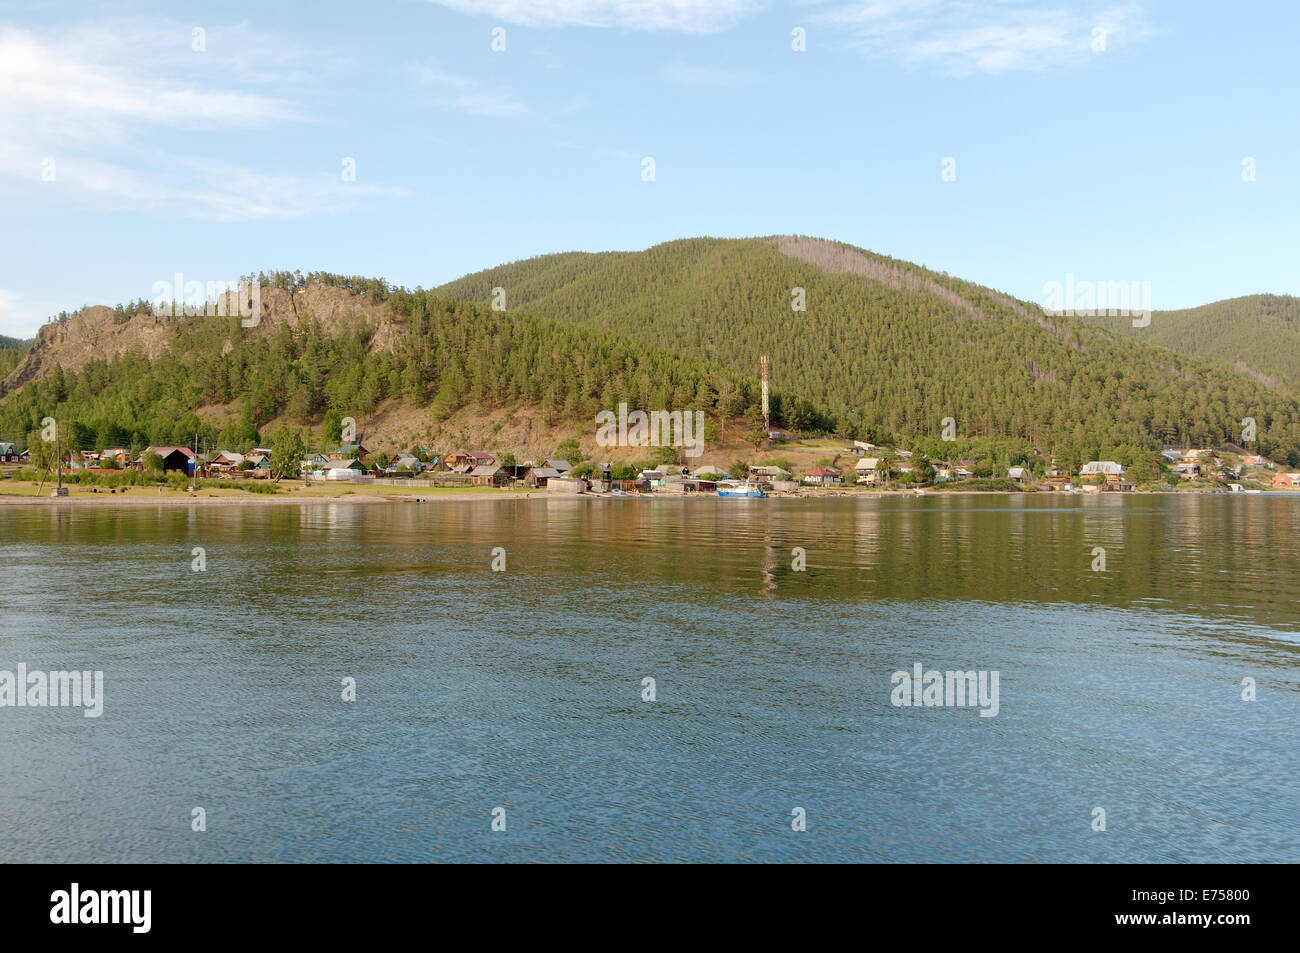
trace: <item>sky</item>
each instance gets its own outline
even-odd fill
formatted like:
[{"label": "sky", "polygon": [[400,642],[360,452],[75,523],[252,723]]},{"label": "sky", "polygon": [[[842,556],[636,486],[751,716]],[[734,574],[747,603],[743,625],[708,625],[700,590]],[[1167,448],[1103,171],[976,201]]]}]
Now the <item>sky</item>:
[{"label": "sky", "polygon": [[259,270],[315,270],[377,277],[427,288],[500,263],[552,252],[642,249],[677,237],[803,234],[843,241],[1043,303],[1049,283],[1081,280],[1149,283],[1153,309],[1180,308],[1256,292],[1300,294],[1300,69],[1293,46],[1300,29],[1300,4],[995,0],[373,0],[365,3],[4,2],[0,19],[0,334],[27,337],[57,311],[150,297],[158,281],[230,281]]}]

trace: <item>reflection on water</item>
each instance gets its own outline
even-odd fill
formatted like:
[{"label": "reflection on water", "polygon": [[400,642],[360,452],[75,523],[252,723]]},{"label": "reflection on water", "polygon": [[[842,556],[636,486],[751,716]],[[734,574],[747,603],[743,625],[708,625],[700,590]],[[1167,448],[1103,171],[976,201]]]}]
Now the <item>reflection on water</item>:
[{"label": "reflection on water", "polygon": [[[873,501],[549,500],[423,505],[0,508],[0,665],[105,670],[105,715],[93,721],[71,711],[0,708],[1,860],[946,860],[1075,861],[1300,860],[1296,727],[1300,722],[1300,497],[1061,498],[902,496]],[[996,719],[967,710],[891,707],[890,674],[919,662],[928,668],[999,670],[1002,702]],[[508,831],[490,833],[491,810],[507,807]],[[190,832],[192,807],[206,808],[209,831]],[[494,546],[507,549],[507,572],[489,571]],[[790,830],[792,807],[807,809],[808,831]],[[341,678],[357,679],[356,703],[340,700]],[[656,678],[658,701],[640,700],[642,677]],[[207,571],[191,572],[192,547],[205,548]],[[1258,701],[1241,700],[1242,678],[1256,680]],[[1089,828],[1096,806],[1107,811],[1106,833]],[[807,571],[792,569],[794,547],[806,549]],[[1095,547],[1105,548],[1106,572],[1092,572]]]}]

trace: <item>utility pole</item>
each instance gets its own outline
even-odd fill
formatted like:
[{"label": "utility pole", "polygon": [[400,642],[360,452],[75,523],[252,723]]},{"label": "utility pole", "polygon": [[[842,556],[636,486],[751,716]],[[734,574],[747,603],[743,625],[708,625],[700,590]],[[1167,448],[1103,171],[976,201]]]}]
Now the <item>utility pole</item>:
[{"label": "utility pole", "polygon": [[61,474],[61,451],[59,439],[59,428],[57,422],[55,425],[56,475],[57,484],[56,489],[52,490],[51,497],[62,497],[68,495],[68,490],[62,485]]}]

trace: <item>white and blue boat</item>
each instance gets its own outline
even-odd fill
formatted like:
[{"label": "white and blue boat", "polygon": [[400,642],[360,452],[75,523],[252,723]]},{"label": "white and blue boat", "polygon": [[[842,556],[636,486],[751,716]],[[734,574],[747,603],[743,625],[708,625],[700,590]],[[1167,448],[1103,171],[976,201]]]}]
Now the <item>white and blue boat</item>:
[{"label": "white and blue boat", "polygon": [[747,498],[765,498],[766,495],[758,484],[750,482],[736,484],[720,485],[717,490],[718,497]]}]

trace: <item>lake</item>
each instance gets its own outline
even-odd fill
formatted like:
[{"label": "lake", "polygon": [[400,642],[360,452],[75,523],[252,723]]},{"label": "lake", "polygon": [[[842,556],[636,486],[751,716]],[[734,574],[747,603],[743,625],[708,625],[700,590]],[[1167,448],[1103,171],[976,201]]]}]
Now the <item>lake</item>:
[{"label": "lake", "polygon": [[[1300,862],[1300,496],[896,496],[857,500],[573,499],[384,505],[0,506],[0,669],[103,671],[102,715],[89,719],[77,708],[0,706],[0,862],[493,861]],[[997,706],[894,704],[914,669],[996,674]]]}]

